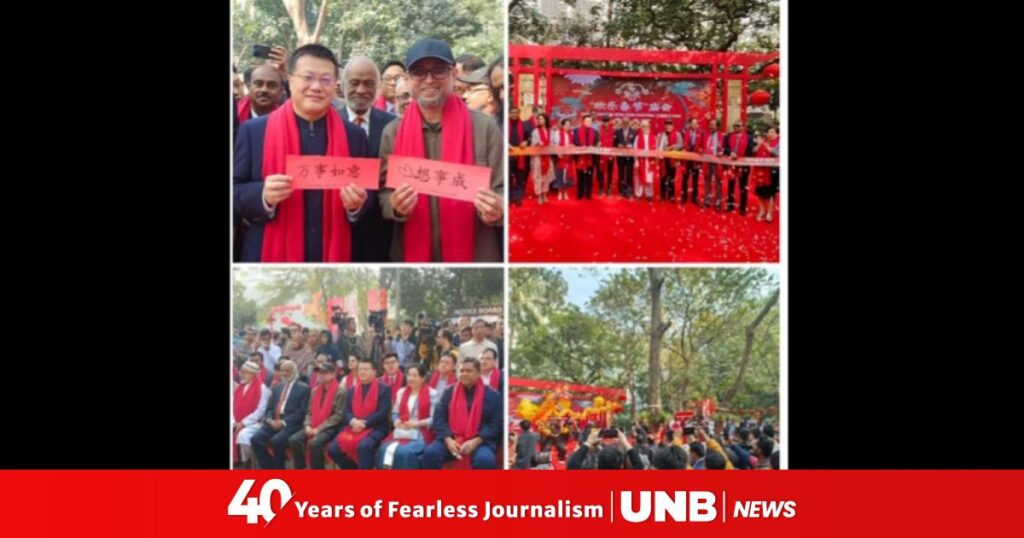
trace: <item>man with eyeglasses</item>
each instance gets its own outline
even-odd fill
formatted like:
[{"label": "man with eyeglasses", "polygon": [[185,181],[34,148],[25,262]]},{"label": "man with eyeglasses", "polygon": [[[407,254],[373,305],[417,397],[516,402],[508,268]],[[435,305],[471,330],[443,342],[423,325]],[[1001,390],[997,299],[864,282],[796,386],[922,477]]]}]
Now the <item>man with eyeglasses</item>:
[{"label": "man with eyeglasses", "polygon": [[392,60],[385,65],[381,78],[382,86],[382,91],[380,96],[374,104],[374,108],[378,109],[393,115],[397,115],[396,92],[396,87],[398,82],[405,77],[405,68],[403,63],[396,60]]},{"label": "man with eyeglasses", "polygon": [[472,54],[466,53],[456,57],[455,74],[456,74],[455,93],[464,98],[467,91],[471,88],[472,84],[462,81],[463,77],[481,68],[486,67],[486,65],[482,59]]},{"label": "man with eyeglasses", "polygon": [[264,64],[252,69],[251,77],[247,84],[249,95],[239,101],[237,107],[238,119],[240,124],[252,119],[269,114],[281,104],[281,98],[284,91],[284,82],[279,71],[269,64]]},{"label": "man with eyeglasses", "polygon": [[307,190],[297,193],[292,190],[292,177],[284,174],[286,155],[316,155],[369,157],[367,137],[363,129],[343,119],[330,108],[339,66],[334,54],[323,45],[311,44],[296,49],[288,59],[289,84],[292,97],[274,112],[241,124],[235,141],[233,194],[236,217],[245,219],[251,224],[243,239],[242,262],[347,262],[352,260],[351,223],[358,219],[368,195],[366,190],[351,184],[339,190]]},{"label": "man with eyeglasses", "polygon": [[484,67],[471,72],[456,77],[456,84],[463,83],[468,87],[461,95],[461,96],[471,110],[475,110],[481,112],[490,116],[494,116],[494,102],[486,76],[486,68]]},{"label": "man with eyeglasses", "polygon": [[[412,44],[406,58],[412,102],[402,118],[389,124],[384,130],[381,146],[380,201],[385,219],[395,221],[391,252],[392,261],[419,262],[449,262],[500,261],[501,252],[494,228],[502,225],[504,212],[504,190],[501,135],[495,122],[482,113],[471,111],[453,91],[455,76],[453,71],[454,59],[448,45],[440,40],[425,39]],[[413,184],[404,183],[396,189],[385,188],[388,161],[391,154],[464,164],[491,167],[490,188],[478,190],[473,203],[418,194]]]},{"label": "man with eyeglasses", "polygon": [[[345,105],[337,109],[343,118],[361,127],[368,137],[370,157],[378,158],[382,132],[385,126],[395,119],[395,115],[386,112],[374,106],[374,99],[381,85],[381,76],[374,62],[369,57],[356,55],[349,60],[342,71],[342,85]],[[352,225],[353,235],[353,260],[361,262],[386,262],[393,230],[391,221],[385,221],[377,207],[377,191],[370,190],[367,202],[362,210],[363,216]]]},{"label": "man with eyeglasses", "polygon": [[[728,166],[727,196],[726,211],[731,213],[736,207],[735,196],[739,195],[739,215],[744,216],[746,212],[747,200],[747,189],[749,180],[750,166]],[[724,138],[723,154],[732,159],[754,156],[754,145],[751,139],[751,135],[745,130],[742,122],[736,121],[733,125],[733,131]],[[736,189],[737,178],[739,182],[739,189],[737,194]]]},{"label": "man with eyeglasses", "polygon": [[397,116],[402,117],[407,109],[411,101],[411,94],[409,88],[408,77],[402,77],[396,86],[395,90],[396,96]]}]

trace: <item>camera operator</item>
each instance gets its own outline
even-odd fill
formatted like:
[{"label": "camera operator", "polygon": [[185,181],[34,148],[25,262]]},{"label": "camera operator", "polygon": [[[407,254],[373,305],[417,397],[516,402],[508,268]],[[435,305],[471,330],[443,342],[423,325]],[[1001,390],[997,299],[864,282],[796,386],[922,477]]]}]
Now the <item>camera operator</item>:
[{"label": "camera operator", "polygon": [[358,343],[363,355],[372,359],[375,364],[380,364],[382,356],[392,351],[390,342],[384,338],[383,329],[383,319],[380,313],[371,312],[368,318],[367,327],[361,336]]},{"label": "camera operator", "polygon": [[359,352],[354,350],[358,348],[358,344],[356,334],[356,322],[354,318],[349,316],[339,305],[332,307],[332,315],[331,322],[339,327],[339,335],[337,344],[338,350],[338,356],[346,358],[351,355]]}]

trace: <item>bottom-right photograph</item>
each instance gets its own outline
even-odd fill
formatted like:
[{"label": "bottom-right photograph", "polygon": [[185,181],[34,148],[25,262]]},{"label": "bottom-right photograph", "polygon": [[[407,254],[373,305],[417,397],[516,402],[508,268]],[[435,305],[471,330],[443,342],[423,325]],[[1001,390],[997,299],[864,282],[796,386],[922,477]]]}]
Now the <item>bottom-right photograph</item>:
[{"label": "bottom-right photograph", "polygon": [[782,419],[780,412],[780,278],[777,268],[694,268],[658,267],[602,268],[561,266],[554,268],[510,268],[509,273],[509,354],[507,468],[526,470],[634,469],[639,470],[780,470]]}]

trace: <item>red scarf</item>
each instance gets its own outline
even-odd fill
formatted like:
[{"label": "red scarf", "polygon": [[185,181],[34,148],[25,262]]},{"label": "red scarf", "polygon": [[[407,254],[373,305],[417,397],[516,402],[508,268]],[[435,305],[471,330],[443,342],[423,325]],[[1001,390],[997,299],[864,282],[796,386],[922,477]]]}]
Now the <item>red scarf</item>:
[{"label": "red scarf", "polygon": [[[739,159],[746,155],[746,151],[749,140],[744,131],[738,134],[732,132],[730,142],[731,152],[736,154]],[[739,144],[737,147],[737,140]]]},{"label": "red scarf", "polygon": [[400,367],[397,372],[394,373],[394,383],[387,383],[387,374],[386,372],[377,380],[391,387],[391,403],[394,404],[394,399],[398,397],[398,388],[401,388],[402,381],[406,380],[406,376],[402,375]]},{"label": "red scarf", "polygon": [[237,106],[237,113],[239,124],[243,123],[251,118],[252,112],[252,101],[251,96],[247,96],[238,101]]},{"label": "red scarf", "polygon": [[[646,185],[647,175],[647,167],[650,166],[655,177],[658,175],[658,158],[640,157],[636,159],[636,165],[639,169],[639,181]],[[653,133],[644,135],[642,131],[637,135],[635,148],[639,150],[656,149],[656,141]]]},{"label": "red scarf", "polygon": [[[235,390],[233,401],[233,413],[235,422],[240,422],[246,417],[255,411],[259,404],[261,392],[263,385],[263,381],[254,377],[252,382],[240,384]],[[246,387],[253,385],[247,392]]]},{"label": "red scarf", "polygon": [[[261,258],[261,262],[305,262],[304,227],[304,201],[300,192],[294,192],[291,197],[277,205],[275,218],[265,224]],[[268,175],[285,173],[285,155],[300,155],[300,141],[294,111],[290,100],[269,115],[265,135],[262,173],[265,179]],[[351,258],[351,242],[349,222],[338,190],[325,190],[323,194],[323,253],[325,262],[348,262]],[[326,115],[328,145],[326,156],[350,156],[346,132],[339,115],[329,109]]]},{"label": "red scarf", "polygon": [[[240,124],[252,119],[252,101],[251,96],[247,96],[237,102],[237,112],[239,123]],[[272,111],[277,109],[280,105],[275,104],[272,109]]]},{"label": "red scarf", "polygon": [[[718,153],[723,151],[723,137],[722,133],[717,131],[713,133],[709,132],[704,138],[702,152],[704,154],[714,157],[718,156]],[[710,173],[709,165],[712,163],[703,162],[705,163],[701,163],[700,176],[701,184]],[[712,147],[711,141],[715,141],[717,147],[713,148]],[[719,176],[717,179],[721,179]]]},{"label": "red scarf", "polygon": [[[441,372],[439,370],[435,370],[432,374],[428,384],[429,388],[437,388],[437,385],[440,379]],[[452,371],[446,376],[447,382],[447,386],[452,385],[455,381],[456,377],[454,371]]]},{"label": "red scarf", "polygon": [[501,373],[500,369],[496,367],[492,370],[490,380],[488,384],[492,388],[497,391],[500,387]]},{"label": "red scarf", "polygon": [[[246,417],[251,414],[258,408],[262,389],[263,391],[263,378],[258,379],[254,378],[249,384],[240,384],[235,390],[233,400],[233,416],[235,423],[240,422]],[[237,443],[237,432],[233,436],[233,445],[235,453],[235,459],[239,460],[239,451]],[[252,386],[246,392],[246,387]]]},{"label": "red scarf", "polygon": [[[611,123],[602,124],[600,139],[600,143],[601,147],[614,147],[614,127]],[[600,156],[600,166],[604,169],[610,157],[608,156]]]},{"label": "red scarf", "polygon": [[350,373],[343,378],[343,386],[346,391],[351,388],[355,385],[355,373]]},{"label": "red scarf", "polygon": [[[547,127],[538,127],[537,130],[538,135],[541,139],[541,148],[546,148],[551,146],[551,131],[549,131]],[[549,170],[551,169],[551,158],[546,155],[541,155],[541,175],[547,175]]]},{"label": "red scarf", "polygon": [[[520,143],[524,140],[524,128],[523,123],[520,119],[515,121],[510,121],[510,132],[509,136],[511,139],[511,129],[514,123],[518,136],[519,143],[513,145],[518,148]],[[520,155],[517,159],[517,168],[522,170],[525,166],[525,157]]]},{"label": "red scarf", "polygon": [[[421,385],[417,396],[418,420],[423,420],[430,416],[431,405],[429,389],[428,385]],[[399,404],[399,419],[404,422],[410,420],[410,414],[408,408],[408,403],[412,389],[406,386]],[[435,435],[431,428],[421,427],[419,429],[423,437],[424,444],[429,444],[434,440]],[[393,439],[393,435],[389,435],[381,444],[385,444]],[[396,441],[400,444],[407,444],[409,440],[404,439]]]},{"label": "red scarf", "polygon": [[311,427],[316,428],[327,419],[331,413],[334,401],[339,387],[339,382],[333,378],[327,388],[327,393],[324,397],[323,385],[316,387],[312,402],[311,418],[310,423]]},{"label": "red scarf", "polygon": [[[565,129],[559,131],[559,140],[557,146],[560,147],[567,147],[571,146],[569,139],[571,134]],[[562,170],[566,170],[571,159],[568,155],[561,155],[559,158],[558,168]]]},{"label": "red scarf", "polygon": [[[701,131],[687,128],[684,139],[684,149],[693,152],[699,152],[704,140]],[[692,133],[694,136],[694,142],[692,147],[690,143],[690,137]]]},{"label": "red scarf", "polygon": [[[770,170],[766,167],[752,167],[751,172],[751,183],[754,187],[763,186],[767,186],[771,184]],[[771,158],[770,142],[766,138],[765,144],[758,146],[754,156],[761,158]],[[775,143],[776,147],[779,139],[776,139]]]},{"label": "red scarf", "polygon": [[[704,143],[703,153],[713,156],[715,156],[723,151],[723,140],[722,135],[719,131],[714,133],[711,133],[705,138]],[[713,139],[716,143],[715,151],[712,151],[712,143]]]},{"label": "red scarf", "polygon": [[[474,203],[444,198],[439,200],[442,247],[442,262],[472,262],[474,257],[476,213]],[[443,105],[442,126],[441,161],[474,165],[474,141],[472,123],[468,107],[458,96],[451,94]],[[431,262],[432,239],[429,197],[419,193],[417,203],[418,209],[411,214],[404,226],[404,262]],[[422,116],[417,103],[413,102],[409,106],[398,127],[393,154],[426,159]]]},{"label": "red scarf", "polygon": [[387,102],[385,98],[381,95],[374,101],[373,106],[375,108],[387,112]]},{"label": "red scarf", "polygon": [[449,424],[452,435],[457,443],[461,443],[466,440],[476,437],[481,421],[484,396],[486,388],[482,380],[478,379],[475,389],[475,393],[470,407],[467,412],[465,388],[461,383],[455,387],[449,405]]},{"label": "red scarf", "polygon": [[[372,380],[369,391],[364,402],[363,395],[363,383],[357,383],[354,390],[352,405],[352,411],[357,419],[364,420],[375,411],[378,403],[379,385],[377,380]],[[353,462],[358,462],[358,454],[357,449],[359,442],[370,434],[372,428],[367,427],[358,433],[354,433],[350,426],[346,426],[338,436],[337,441],[342,452]]]},{"label": "red scarf", "polygon": [[[577,130],[581,143],[580,145],[586,147],[592,146],[594,141],[593,133],[593,129],[584,125],[577,128]],[[588,154],[578,155],[578,166],[586,169],[592,165],[592,155]]]}]

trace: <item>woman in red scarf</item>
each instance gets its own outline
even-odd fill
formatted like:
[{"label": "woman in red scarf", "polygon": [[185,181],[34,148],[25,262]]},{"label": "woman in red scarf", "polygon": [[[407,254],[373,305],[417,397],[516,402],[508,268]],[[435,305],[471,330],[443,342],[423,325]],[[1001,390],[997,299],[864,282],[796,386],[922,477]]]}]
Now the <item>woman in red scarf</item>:
[{"label": "woman in red scarf", "polygon": [[[773,184],[769,167],[757,166],[752,168],[750,182],[753,186],[758,199],[758,211],[757,220],[771,222],[774,209],[775,188]],[[769,131],[769,138],[765,138],[760,132],[755,137],[755,157],[762,158],[772,158],[772,150],[778,147],[779,139],[776,132],[774,139],[770,137],[773,131]]]},{"label": "woman in red scarf", "polygon": [[[554,167],[551,156],[546,155],[533,156],[531,161],[535,192],[538,197],[538,205],[547,202],[547,193],[554,176]],[[548,125],[548,116],[543,113],[539,113],[534,116],[536,125],[532,132],[532,138],[531,142],[533,146],[545,148],[551,145],[552,135]]]},{"label": "woman in red scarf", "polygon": [[[572,156],[568,155],[561,155],[556,158],[557,161],[555,166],[554,179],[551,184],[551,188],[558,191],[558,200],[567,200],[569,190],[573,184],[571,177],[574,171],[573,160]],[[560,124],[561,128],[551,132],[551,145],[558,147],[572,147],[572,136],[569,119],[563,119]]]},{"label": "woman in red scarf", "polygon": [[396,404],[392,409],[391,416],[394,427],[391,433],[382,443],[377,455],[377,467],[387,469],[420,469],[420,457],[426,445],[435,440],[432,428],[433,412],[439,393],[425,383],[426,367],[419,363],[415,363],[407,367],[406,374],[407,385],[398,390]]},{"label": "woman in red scarf", "polygon": [[356,382],[356,371],[358,360],[355,355],[350,355],[347,359],[346,366],[343,371],[344,376],[341,380],[342,388],[346,391],[352,388]]}]

